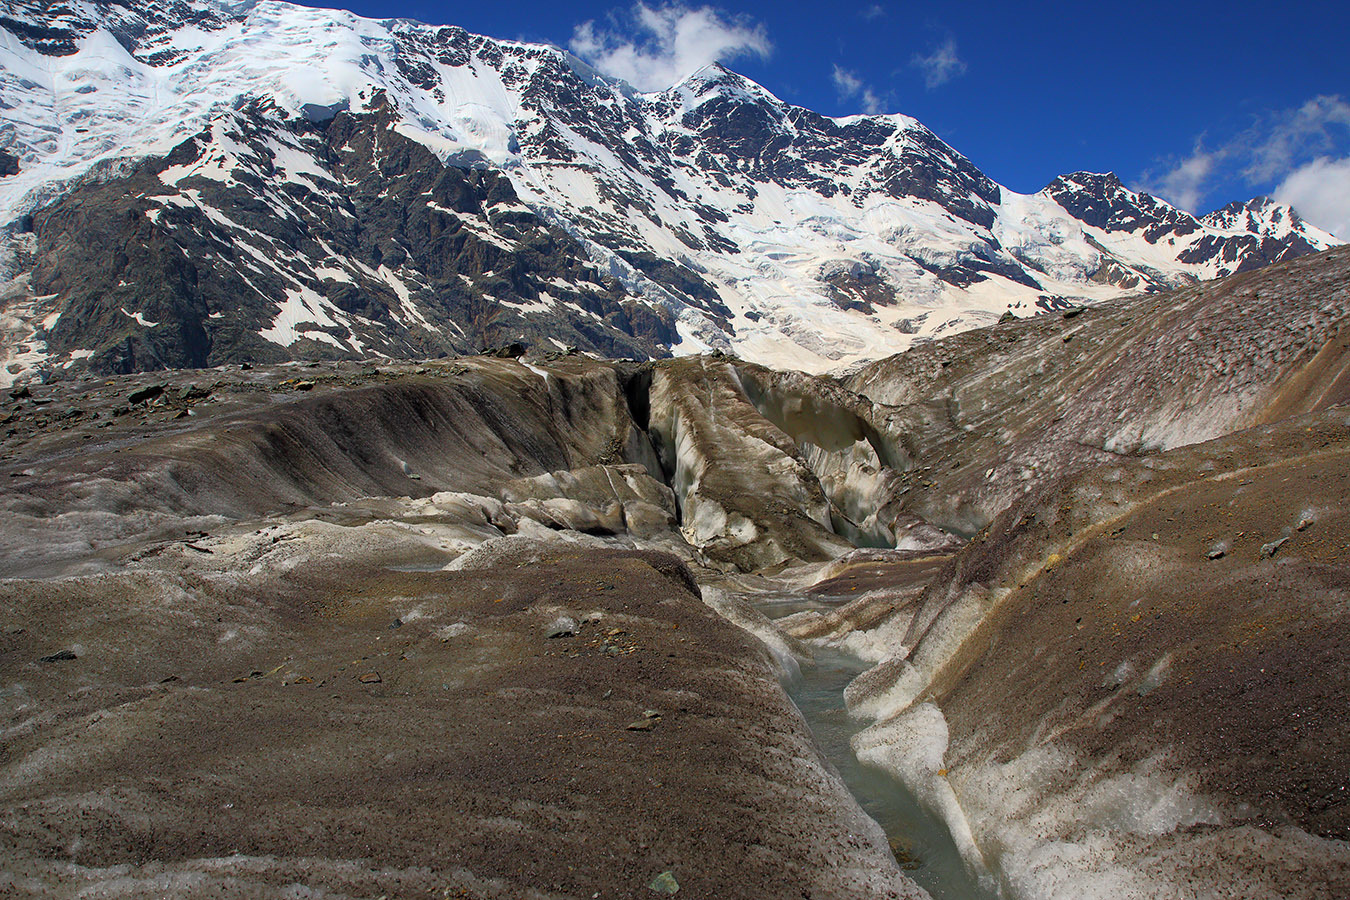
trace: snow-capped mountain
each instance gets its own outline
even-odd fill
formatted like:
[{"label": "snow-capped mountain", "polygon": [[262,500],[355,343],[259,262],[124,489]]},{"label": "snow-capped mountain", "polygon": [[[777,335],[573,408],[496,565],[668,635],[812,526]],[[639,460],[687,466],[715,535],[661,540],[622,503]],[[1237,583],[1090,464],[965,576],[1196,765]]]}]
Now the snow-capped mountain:
[{"label": "snow-capped mountain", "polygon": [[11,2],[0,18],[0,221],[6,230],[2,379],[82,360],[100,370],[212,365],[223,361],[345,355],[432,355],[516,340],[614,355],[657,356],[722,348],[757,361],[819,371],[894,352],[919,339],[988,322],[1011,308],[1022,314],[1235,272],[1341,243],[1266,199],[1197,217],[1125,188],[1114,176],[1074,173],[1029,196],[1003,189],[917,121],[901,115],[830,118],[784,103],[756,83],[714,65],[659,93],[640,93],[555,47],[494,40],[458,29],[252,0],[139,4]]}]

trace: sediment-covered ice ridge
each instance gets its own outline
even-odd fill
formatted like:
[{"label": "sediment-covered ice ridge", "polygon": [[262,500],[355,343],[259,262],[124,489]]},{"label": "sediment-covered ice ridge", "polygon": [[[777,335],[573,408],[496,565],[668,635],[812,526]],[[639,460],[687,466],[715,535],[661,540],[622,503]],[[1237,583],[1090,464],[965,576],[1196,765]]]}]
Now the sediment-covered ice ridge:
[{"label": "sediment-covered ice ridge", "polygon": [[[643,364],[559,352],[431,360],[280,364],[93,379],[73,374],[13,390],[0,476],[0,668],[13,685],[16,752],[0,769],[7,876],[58,894],[112,863],[132,878],[185,877],[232,849],[261,863],[246,883],[384,892],[394,871],[421,887],[510,896],[547,869],[561,896],[589,896],[599,883],[637,894],[656,881],[721,896],[922,897],[898,865],[919,866],[901,832],[884,837],[847,796],[782,692],[820,659],[851,652],[871,665],[845,690],[856,760],[885,772],[939,824],[971,888],[1004,898],[1246,895],[1313,898],[1350,891],[1345,790],[1350,518],[1350,359],[1345,344],[1350,252],[1340,249],[1161,297],[995,325],[896,356],[840,380],[772,370],[720,354]],[[653,810],[616,830],[614,809]],[[582,876],[552,871],[566,857]],[[296,855],[274,854],[278,833]]]}]

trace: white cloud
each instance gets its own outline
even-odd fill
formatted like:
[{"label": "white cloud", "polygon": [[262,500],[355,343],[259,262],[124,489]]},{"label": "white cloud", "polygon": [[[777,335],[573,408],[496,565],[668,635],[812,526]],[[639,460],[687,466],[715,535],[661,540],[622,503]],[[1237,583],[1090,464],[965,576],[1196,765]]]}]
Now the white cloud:
[{"label": "white cloud", "polygon": [[1216,164],[1222,157],[1222,153],[1205,150],[1201,142],[1197,142],[1191,155],[1174,164],[1172,168],[1160,175],[1146,174],[1142,189],[1169,202],[1174,206],[1195,213],[1198,209],[1198,204],[1208,189],[1208,183],[1215,172]]},{"label": "white cloud", "polygon": [[593,19],[575,27],[569,49],[606,74],[623,79],[643,91],[659,90],[670,86],[703,66],[746,56],[768,57],[772,47],[763,26],[744,16],[734,16],[709,6],[691,7],[678,3],[653,7],[640,2],[625,13],[611,17],[612,29],[598,29]]},{"label": "white cloud", "polygon": [[858,93],[863,89],[863,84],[860,78],[848,70],[844,69],[836,64],[833,68],[833,80],[836,88],[842,97],[848,97]]},{"label": "white cloud", "polygon": [[859,78],[854,72],[844,69],[836,64],[833,68],[832,78],[841,101],[856,97],[860,100],[863,111],[869,115],[878,115],[884,113],[884,103],[874,90]]},{"label": "white cloud", "polygon": [[965,62],[959,58],[955,41],[949,37],[946,41],[927,56],[916,54],[911,61],[911,65],[920,69],[924,76],[925,84],[928,89],[933,89],[965,73],[967,66]]},{"label": "white cloud", "polygon": [[[1311,192],[1314,177],[1334,178],[1341,158],[1350,150],[1350,104],[1337,95],[1314,97],[1297,108],[1272,112],[1259,117],[1253,125],[1217,147],[1205,148],[1203,135],[1188,156],[1168,161],[1163,172],[1147,171],[1141,177],[1141,188],[1193,213],[1218,181],[1237,178],[1249,185],[1254,193],[1271,190],[1272,184],[1280,184],[1272,193],[1304,196],[1319,204],[1317,216],[1335,208],[1333,196],[1316,200]],[[1309,220],[1323,228],[1313,213],[1305,211],[1307,200],[1294,206]]]},{"label": "white cloud", "polygon": [[1350,239],[1350,157],[1340,158],[1319,157],[1288,174],[1273,193],[1275,199],[1293,206],[1308,222],[1343,239]]},{"label": "white cloud", "polygon": [[860,11],[859,15],[864,19],[868,21],[872,21],[880,18],[886,16],[886,10],[880,3],[873,3]]},{"label": "white cloud", "polygon": [[1244,134],[1240,139],[1251,142],[1250,160],[1243,173],[1250,181],[1257,182],[1275,179],[1287,173],[1298,162],[1306,160],[1309,155],[1324,153],[1335,145],[1334,126],[1350,127],[1350,104],[1338,96],[1317,96],[1296,109],[1284,112]]}]

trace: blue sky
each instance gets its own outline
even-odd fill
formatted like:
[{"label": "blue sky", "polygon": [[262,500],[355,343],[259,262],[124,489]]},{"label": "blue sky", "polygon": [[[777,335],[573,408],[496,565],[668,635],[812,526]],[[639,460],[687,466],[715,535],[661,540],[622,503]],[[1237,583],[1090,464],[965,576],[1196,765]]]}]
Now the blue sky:
[{"label": "blue sky", "polygon": [[1249,2],[1031,3],[978,2],[933,4],[844,0],[843,5],[757,0],[720,4],[507,1],[457,5],[418,0],[310,2],[313,6],[341,6],[368,17],[404,16],[497,37],[554,43],[645,89],[656,89],[717,58],[786,100],[831,115],[898,111],[919,119],[998,182],[1023,193],[1038,190],[1057,174],[1078,170],[1114,171],[1131,187],[1148,190],[1192,211],[1205,212],[1231,201],[1268,193],[1293,203],[1310,221],[1350,240],[1350,3],[1301,3],[1279,12],[1274,4]]}]

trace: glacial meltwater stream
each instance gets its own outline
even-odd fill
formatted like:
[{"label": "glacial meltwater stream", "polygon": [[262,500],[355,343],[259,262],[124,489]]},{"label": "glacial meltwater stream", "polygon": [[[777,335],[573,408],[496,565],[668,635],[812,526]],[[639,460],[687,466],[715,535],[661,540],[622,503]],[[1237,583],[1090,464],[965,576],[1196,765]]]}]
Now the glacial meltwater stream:
[{"label": "glacial meltwater stream", "polygon": [[[936,900],[997,900],[997,896],[982,888],[968,872],[945,824],[924,810],[907,788],[886,772],[861,764],[850,746],[851,738],[868,724],[849,715],[842,696],[849,682],[872,665],[858,657],[828,648],[814,647],[814,661],[802,661],[800,676],[792,678],[785,687],[806,720],[821,751],[831,761],[865,812],[884,828],[902,868]],[[757,598],[756,607],[772,620],[805,609],[823,609],[828,605],[802,595],[778,594]]]}]

